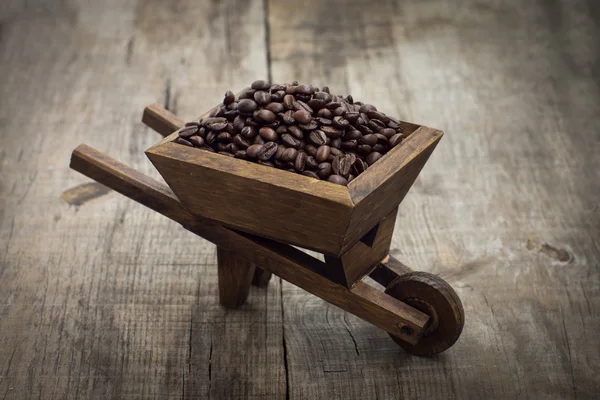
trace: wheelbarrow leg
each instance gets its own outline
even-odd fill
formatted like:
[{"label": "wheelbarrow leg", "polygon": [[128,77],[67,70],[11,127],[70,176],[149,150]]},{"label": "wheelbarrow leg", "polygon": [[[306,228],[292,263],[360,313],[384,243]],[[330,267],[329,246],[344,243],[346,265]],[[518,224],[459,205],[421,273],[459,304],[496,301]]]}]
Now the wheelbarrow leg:
[{"label": "wheelbarrow leg", "polygon": [[255,274],[255,265],[237,256],[236,254],[221,247],[217,246],[218,270],[219,302],[223,306],[229,308],[238,308],[246,302],[252,281]]},{"label": "wheelbarrow leg", "polygon": [[268,284],[272,276],[272,273],[265,270],[259,267],[255,267],[254,275],[252,281],[252,285],[259,287],[266,287]]}]

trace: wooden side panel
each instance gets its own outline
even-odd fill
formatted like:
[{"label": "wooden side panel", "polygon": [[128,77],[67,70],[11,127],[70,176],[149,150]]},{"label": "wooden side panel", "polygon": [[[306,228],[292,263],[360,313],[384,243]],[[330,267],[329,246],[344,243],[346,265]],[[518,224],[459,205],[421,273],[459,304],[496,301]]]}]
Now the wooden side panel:
[{"label": "wooden side panel", "polygon": [[443,135],[441,131],[426,127],[420,127],[406,139],[398,149],[386,155],[370,169],[358,177],[348,186],[355,206],[343,245],[343,251],[350,247],[371,229],[386,215],[399,205],[412,185],[437,144]]},{"label": "wooden side panel", "polygon": [[171,143],[166,143],[146,151],[148,156],[173,191],[191,213],[217,221],[227,226],[264,237],[333,255],[340,255],[342,242],[351,214],[352,204],[347,188],[327,182],[321,181],[260,165]]}]

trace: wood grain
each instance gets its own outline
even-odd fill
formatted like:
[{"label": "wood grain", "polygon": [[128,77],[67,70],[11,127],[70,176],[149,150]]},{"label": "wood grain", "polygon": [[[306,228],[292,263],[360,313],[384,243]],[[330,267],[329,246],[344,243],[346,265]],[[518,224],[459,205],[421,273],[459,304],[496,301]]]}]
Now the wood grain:
[{"label": "wood grain", "polygon": [[255,266],[247,261],[236,256],[235,253],[228,251],[217,246],[218,278],[219,276],[219,301],[221,305],[233,309],[238,308],[246,302],[254,275],[255,270]]}]

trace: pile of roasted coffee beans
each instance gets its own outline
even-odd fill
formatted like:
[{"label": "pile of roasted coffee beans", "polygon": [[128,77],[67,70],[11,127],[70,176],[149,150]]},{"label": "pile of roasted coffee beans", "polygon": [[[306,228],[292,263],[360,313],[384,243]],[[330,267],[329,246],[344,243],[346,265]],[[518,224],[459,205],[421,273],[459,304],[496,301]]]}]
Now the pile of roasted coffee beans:
[{"label": "pile of roasted coffee beans", "polygon": [[176,143],[246,160],[342,185],[346,185],[404,139],[400,121],[378,111],[374,106],[353,101],[351,96],[344,97],[330,94],[328,87],[319,88],[309,85],[301,85],[296,82],[289,84],[271,84],[261,79],[252,83],[251,87],[237,97],[230,91],[226,92],[222,104],[213,110],[207,118],[189,122],[179,132]]}]

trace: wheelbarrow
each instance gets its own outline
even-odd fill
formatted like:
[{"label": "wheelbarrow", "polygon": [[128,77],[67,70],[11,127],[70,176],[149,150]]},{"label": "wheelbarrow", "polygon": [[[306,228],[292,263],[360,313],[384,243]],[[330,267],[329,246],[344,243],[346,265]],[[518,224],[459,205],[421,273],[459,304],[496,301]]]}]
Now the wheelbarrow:
[{"label": "wheelbarrow", "polygon": [[[273,274],[388,332],[392,339],[409,353],[426,356],[437,354],[451,347],[460,336],[464,323],[464,312],[460,299],[452,288],[438,276],[424,272],[415,272],[389,254],[398,207],[443,134],[440,130],[405,122],[401,122],[408,138],[370,168],[351,182],[347,187],[176,144],[177,131],[184,126],[183,121],[156,103],[145,108],[142,121],[165,138],[145,152],[164,178],[168,186],[142,174],[84,144],[73,150],[70,167],[79,172],[181,224],[187,230],[217,245],[219,300],[224,307],[237,308],[246,302],[251,285],[266,286]],[[296,247],[313,250],[324,254],[323,262]],[[384,291],[364,281],[366,275],[384,287]]]}]

